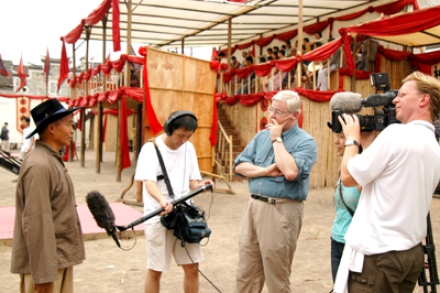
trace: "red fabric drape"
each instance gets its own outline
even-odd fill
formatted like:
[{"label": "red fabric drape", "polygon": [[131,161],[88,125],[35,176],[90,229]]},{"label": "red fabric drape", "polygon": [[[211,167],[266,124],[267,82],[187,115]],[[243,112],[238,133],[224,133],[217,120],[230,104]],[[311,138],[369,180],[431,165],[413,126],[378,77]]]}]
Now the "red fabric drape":
[{"label": "red fabric drape", "polygon": [[146,98],[147,116],[153,136],[154,136],[158,133],[163,129],[163,127],[157,118],[153,107],[152,104],[149,88],[148,73],[146,61],[147,63],[147,55],[145,55],[144,62],[143,71],[144,87]]},{"label": "red fabric drape", "polygon": [[296,29],[293,30],[279,34],[276,35],[276,39],[284,42],[293,39],[298,34],[298,30]]},{"label": "red fabric drape", "polygon": [[119,0],[112,0],[112,32],[113,46],[113,50],[114,52],[121,51],[120,29],[120,17]]},{"label": "red fabric drape", "polygon": [[328,26],[329,22],[328,20],[324,20],[326,21],[317,22],[313,24],[306,26],[303,29],[305,33],[312,35],[317,32],[319,32],[323,30]]},{"label": "red fabric drape", "polygon": [[257,45],[261,47],[262,47],[266,46],[272,42],[275,37],[275,35],[274,35],[267,37],[263,37],[256,40],[255,43]]},{"label": "red fabric drape", "polygon": [[[215,95],[213,95],[213,117],[211,130],[211,134],[209,138],[209,139],[213,148],[216,144],[217,140],[218,122],[217,101],[216,103]],[[214,89],[214,94],[215,92],[215,87]]]},{"label": "red fabric drape", "polygon": [[270,73],[275,63],[273,60],[269,62],[256,65],[253,66],[253,69],[256,75],[261,77],[266,76]]},{"label": "red fabric drape", "polygon": [[252,41],[248,43],[244,43],[242,44],[236,45],[236,49],[237,48],[240,50],[244,50],[252,46],[253,45],[255,45],[253,41]]},{"label": "red fabric drape", "polygon": [[[333,21],[346,21],[355,19],[360,17],[365,14],[374,12],[381,13],[388,15],[394,14],[400,11],[407,5],[413,5],[415,10],[419,9],[418,5],[417,0],[399,0],[394,2],[386,4],[376,7],[371,6],[363,10],[346,15],[334,18],[330,17],[326,20],[309,25],[304,27],[304,31],[308,34],[312,35],[325,29],[330,24],[329,37],[333,36],[332,35]],[[289,31],[280,34],[276,34],[255,40],[250,41],[250,42],[238,45],[238,48],[238,49],[242,50],[248,48],[254,43],[259,46],[262,47],[269,45],[275,38],[281,41],[285,41],[290,40],[297,35],[297,29]],[[235,45],[234,52],[237,47]],[[223,50],[226,54],[227,50]]]},{"label": "red fabric drape", "polygon": [[89,26],[93,26],[102,20],[103,16],[108,12],[111,7],[113,7],[112,14],[113,51],[120,51],[120,19],[119,0],[104,0],[98,7],[89,14],[87,18],[81,20],[80,24],[65,36],[60,39],[65,42],[69,44],[74,44],[80,37],[85,24]]},{"label": "red fabric drape", "polygon": [[88,81],[92,76],[96,76],[101,72],[105,74],[109,74],[113,68],[117,72],[122,72],[127,61],[139,65],[143,65],[143,57],[121,54],[120,59],[113,61],[107,60],[105,64],[101,64],[94,68],[90,69],[86,72],[82,72],[78,74],[75,78],[68,82],[71,88],[75,87],[76,83],[81,83],[83,79]]},{"label": "red fabric drape", "polygon": [[[363,23],[362,25],[349,27],[341,29],[344,32],[351,32],[371,36],[390,36],[408,34],[418,32],[436,26],[440,24],[440,19],[438,16],[440,13],[440,6],[436,6],[431,8],[412,12],[407,14],[403,14],[375,21]],[[397,3],[396,1],[389,4]]]}]

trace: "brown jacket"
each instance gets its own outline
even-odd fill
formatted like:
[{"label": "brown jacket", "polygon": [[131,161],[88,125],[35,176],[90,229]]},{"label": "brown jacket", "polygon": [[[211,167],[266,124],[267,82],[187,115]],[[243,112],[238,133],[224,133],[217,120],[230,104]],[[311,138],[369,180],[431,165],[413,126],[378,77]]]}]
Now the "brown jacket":
[{"label": "brown jacket", "polygon": [[16,209],[12,250],[11,273],[31,274],[35,284],[54,282],[57,278],[57,271],[81,263],[85,258],[85,253],[81,227],[77,213],[75,195],[73,185],[60,155],[52,147],[38,140],[34,150],[27,155],[21,167],[16,193]]}]

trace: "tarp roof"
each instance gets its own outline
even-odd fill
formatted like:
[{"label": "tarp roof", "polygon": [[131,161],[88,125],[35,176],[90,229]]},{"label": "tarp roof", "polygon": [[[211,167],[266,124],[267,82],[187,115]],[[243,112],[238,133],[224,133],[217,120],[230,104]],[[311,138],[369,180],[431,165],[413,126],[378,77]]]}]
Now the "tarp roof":
[{"label": "tarp roof", "polygon": [[[160,46],[180,46],[183,38],[185,46],[225,46],[228,42],[228,20],[232,19],[232,45],[260,35],[271,33],[294,26],[298,24],[299,0],[256,0],[243,3],[235,3],[223,0],[216,1],[184,0],[132,0],[132,13],[131,42],[136,43],[141,43]],[[362,0],[347,0],[343,1],[323,0],[303,0],[303,22],[309,24],[319,21],[341,11],[358,7],[375,2],[380,4],[394,1]],[[120,23],[121,41],[127,41],[127,24],[128,18],[126,0],[120,0]],[[90,37],[93,40],[102,40],[102,21],[93,27]],[[110,8],[107,29],[107,36],[111,36],[112,9]],[[85,39],[84,31],[80,37]]]}]

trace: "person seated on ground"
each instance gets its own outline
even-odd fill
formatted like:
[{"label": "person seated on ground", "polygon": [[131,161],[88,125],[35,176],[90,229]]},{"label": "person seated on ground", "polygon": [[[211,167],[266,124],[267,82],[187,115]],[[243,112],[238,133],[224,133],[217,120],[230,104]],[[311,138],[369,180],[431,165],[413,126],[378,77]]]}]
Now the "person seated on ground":
[{"label": "person seated on ground", "polygon": [[267,58],[266,60],[265,56],[260,56],[259,59],[259,63],[261,64],[267,62]]},{"label": "person seated on ground", "polygon": [[[251,87],[248,86],[248,82],[249,78],[248,76],[247,78],[243,79],[243,93],[241,86],[237,89],[236,94],[249,94],[251,91]],[[253,65],[253,60],[252,56],[247,56],[245,62],[246,60],[246,67],[249,66]],[[250,79],[251,85],[254,80],[255,77],[255,73],[253,71],[250,75]]]},{"label": "person seated on ground", "polygon": [[231,59],[231,68],[240,68],[240,64],[237,60],[236,56],[232,56]]},{"label": "person seated on ground", "polygon": [[267,62],[268,61],[274,60],[273,56],[268,56],[267,58]]}]

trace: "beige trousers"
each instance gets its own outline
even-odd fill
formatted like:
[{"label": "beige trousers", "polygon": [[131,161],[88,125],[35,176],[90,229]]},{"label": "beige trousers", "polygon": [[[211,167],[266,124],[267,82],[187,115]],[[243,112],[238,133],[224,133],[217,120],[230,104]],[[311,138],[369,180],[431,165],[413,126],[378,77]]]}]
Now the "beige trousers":
[{"label": "beige trousers", "polygon": [[[47,293],[74,293],[73,284],[73,266],[68,268],[59,270],[58,272],[58,276],[57,280],[53,282],[52,291]],[[32,293],[36,292],[34,289],[34,284],[33,279],[31,274],[20,274],[20,293]]]},{"label": "beige trousers", "polygon": [[299,236],[302,224],[303,216],[303,202],[292,200],[286,200],[279,203],[272,204],[255,199],[251,199],[245,209],[240,233],[239,246],[239,259],[236,277],[236,293],[257,293],[262,291],[265,281],[269,293],[291,293],[290,282],[291,267]]}]

